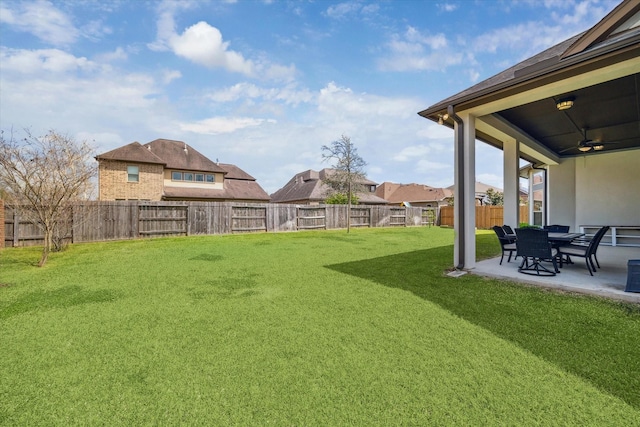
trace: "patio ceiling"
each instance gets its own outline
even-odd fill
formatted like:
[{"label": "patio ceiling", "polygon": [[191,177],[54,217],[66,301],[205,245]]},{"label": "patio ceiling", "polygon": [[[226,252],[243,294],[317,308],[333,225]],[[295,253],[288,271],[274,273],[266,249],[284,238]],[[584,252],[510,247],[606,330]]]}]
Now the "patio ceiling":
[{"label": "patio ceiling", "polygon": [[[561,157],[568,157],[585,154],[577,149],[579,142],[584,139],[583,130],[586,130],[587,139],[603,144],[600,152],[640,148],[640,74],[637,73],[617,79],[500,111],[494,114],[506,121],[513,127],[522,131],[534,140]],[[575,104],[567,110],[558,110],[556,104],[560,99],[572,98]],[[487,137],[487,142],[496,144],[491,138]],[[595,154],[597,152],[593,151],[586,154]]]},{"label": "patio ceiling", "polygon": [[[590,30],[564,41],[420,112],[421,116],[450,127],[455,126],[449,112],[464,113],[476,117],[476,138],[502,149],[504,140],[513,139],[521,142],[521,157],[535,164],[556,164],[563,158],[586,154],[578,149],[580,142],[586,139],[593,145],[601,145],[598,149],[589,151],[586,155],[595,155],[599,153],[640,148],[640,2],[636,0],[625,0]],[[571,108],[560,111],[556,106],[559,100],[570,98],[575,102]]]}]

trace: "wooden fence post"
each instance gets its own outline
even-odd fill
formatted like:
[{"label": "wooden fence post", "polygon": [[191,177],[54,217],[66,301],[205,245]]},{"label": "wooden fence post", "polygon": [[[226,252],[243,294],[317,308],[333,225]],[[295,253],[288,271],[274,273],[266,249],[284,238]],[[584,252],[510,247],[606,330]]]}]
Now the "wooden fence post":
[{"label": "wooden fence post", "polygon": [[17,247],[19,242],[19,229],[20,219],[18,213],[18,209],[14,207],[13,212],[13,247]]}]

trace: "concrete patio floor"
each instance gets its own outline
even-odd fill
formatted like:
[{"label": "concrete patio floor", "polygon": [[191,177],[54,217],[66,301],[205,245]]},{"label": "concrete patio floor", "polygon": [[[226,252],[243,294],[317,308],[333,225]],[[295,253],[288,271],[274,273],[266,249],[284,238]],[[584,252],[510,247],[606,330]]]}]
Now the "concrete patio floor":
[{"label": "concrete patio floor", "polygon": [[640,259],[640,248],[632,247],[623,247],[599,246],[597,254],[601,267],[597,270],[593,277],[589,274],[583,258],[573,258],[574,264],[566,265],[560,269],[561,273],[550,277],[526,275],[517,271],[522,259],[507,261],[507,255],[503,261],[503,265],[499,265],[500,257],[485,260],[477,262],[476,267],[471,273],[483,276],[498,278],[545,287],[558,289],[566,291],[582,293],[632,302],[640,303],[640,293],[625,292],[627,277],[627,261]]}]

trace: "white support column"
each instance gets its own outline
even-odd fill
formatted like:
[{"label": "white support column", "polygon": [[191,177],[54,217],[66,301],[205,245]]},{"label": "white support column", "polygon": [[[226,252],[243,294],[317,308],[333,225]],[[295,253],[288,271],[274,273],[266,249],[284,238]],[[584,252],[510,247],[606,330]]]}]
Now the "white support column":
[{"label": "white support column", "polygon": [[475,117],[468,114],[460,114],[463,124],[462,141],[457,130],[460,125],[456,123],[455,159],[454,163],[455,169],[455,190],[454,227],[455,231],[454,252],[454,264],[465,269],[473,269],[476,263],[475,237]]},{"label": "white support column", "polygon": [[503,207],[504,223],[513,227],[518,227],[520,222],[519,213],[519,142],[514,139],[503,141],[503,163],[504,185],[504,205]]},{"label": "white support column", "polygon": [[468,208],[465,215],[465,228],[466,232],[465,241],[465,268],[470,269],[475,268],[476,260],[476,245],[475,230],[476,226],[475,201],[475,185],[476,181],[475,176],[475,136],[476,132],[475,123],[475,117],[470,115],[461,116],[465,122],[465,161],[465,203]]}]

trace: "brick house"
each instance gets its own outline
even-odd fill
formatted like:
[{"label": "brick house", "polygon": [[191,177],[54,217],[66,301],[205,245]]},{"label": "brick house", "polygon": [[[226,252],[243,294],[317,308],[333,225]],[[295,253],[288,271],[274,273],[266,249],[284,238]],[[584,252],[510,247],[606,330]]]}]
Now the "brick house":
[{"label": "brick house", "polygon": [[[325,200],[332,191],[324,182],[327,177],[334,173],[334,169],[326,168],[319,171],[309,170],[297,174],[284,186],[271,195],[271,201],[275,203],[305,204],[312,205],[318,205],[323,204]],[[387,201],[375,195],[377,183],[366,179],[359,183],[364,189],[364,191],[357,193],[358,203],[364,205],[386,205]]]},{"label": "brick house", "polygon": [[182,141],[157,139],[146,144],[135,142],[96,156],[99,166],[99,200],[147,200],[152,201],[175,200],[269,202],[269,196],[260,186],[253,177],[235,165],[218,163],[212,161]]},{"label": "brick house", "polygon": [[389,182],[384,182],[377,187],[375,194],[380,197],[386,200],[391,204],[398,205],[428,207],[439,207],[449,205],[449,200],[453,195],[452,190],[445,188],[437,188],[426,185],[413,183],[409,184],[401,184]]}]

